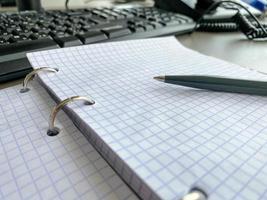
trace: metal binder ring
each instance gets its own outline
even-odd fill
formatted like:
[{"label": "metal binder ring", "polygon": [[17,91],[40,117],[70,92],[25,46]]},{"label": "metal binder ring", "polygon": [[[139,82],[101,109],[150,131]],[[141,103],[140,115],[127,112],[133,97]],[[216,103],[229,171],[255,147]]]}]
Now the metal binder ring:
[{"label": "metal binder ring", "polygon": [[207,200],[208,198],[205,192],[200,189],[196,188],[193,189],[186,195],[181,199],[183,200]]},{"label": "metal binder ring", "polygon": [[55,136],[59,134],[60,130],[59,128],[54,125],[56,116],[59,111],[66,105],[71,102],[72,102],[76,101],[81,100],[85,101],[85,105],[92,105],[96,102],[86,97],[79,96],[75,96],[66,99],[62,101],[57,105],[54,107],[50,115],[49,126],[49,130],[48,128],[47,135],[50,136]]},{"label": "metal binder ring", "polygon": [[56,68],[45,67],[41,67],[41,68],[36,69],[29,73],[25,78],[23,82],[23,87],[20,91],[20,93],[25,93],[29,91],[31,89],[27,87],[27,86],[29,82],[34,76],[34,75],[39,73],[41,71],[56,72],[60,71]]}]

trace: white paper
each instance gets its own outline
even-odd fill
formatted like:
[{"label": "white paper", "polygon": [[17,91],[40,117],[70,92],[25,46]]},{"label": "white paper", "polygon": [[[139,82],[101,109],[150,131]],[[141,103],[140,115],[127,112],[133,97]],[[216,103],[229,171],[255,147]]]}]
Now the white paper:
[{"label": "white paper", "polygon": [[74,105],[69,107],[81,123],[80,130],[87,130],[87,134],[95,141],[95,145],[134,190],[144,199],[179,199],[195,186],[204,190],[211,200],[240,199],[267,199],[267,169],[267,133],[267,98],[265,97],[207,91],[171,85],[153,80],[154,76],[169,74],[182,75],[216,75],[239,78],[267,80],[266,76],[217,59],[205,56],[185,48],[172,37],[154,39],[138,40],[91,45],[47,51],[28,54],[29,59],[34,68],[46,66],[59,68],[59,73],[55,74],[41,73],[40,77],[45,84],[60,100],[75,95],[89,96],[97,102],[93,107],[78,107]]}]

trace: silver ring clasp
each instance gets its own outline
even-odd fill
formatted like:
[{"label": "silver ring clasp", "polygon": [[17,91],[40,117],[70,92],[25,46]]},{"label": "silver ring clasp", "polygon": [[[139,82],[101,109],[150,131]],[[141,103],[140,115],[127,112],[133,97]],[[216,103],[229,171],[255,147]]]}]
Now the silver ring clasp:
[{"label": "silver ring clasp", "polygon": [[32,80],[35,75],[42,71],[52,72],[56,72],[60,71],[56,68],[45,67],[41,67],[41,68],[36,69],[29,73],[25,78],[23,82],[23,87],[20,91],[20,93],[25,93],[29,91],[31,89],[27,87],[29,82],[31,81],[29,80]]},{"label": "silver ring clasp", "polygon": [[59,134],[60,130],[60,128],[56,127],[55,124],[55,119],[57,114],[63,107],[69,103],[76,101],[80,101],[81,100],[85,101],[85,105],[94,105],[95,103],[95,101],[90,99],[86,97],[79,96],[75,96],[66,99],[62,101],[52,109],[52,111],[50,115],[49,124],[49,128],[47,132],[47,135],[50,136],[55,136]]},{"label": "silver ring clasp", "polygon": [[183,200],[207,200],[208,198],[207,194],[203,191],[197,188],[192,189],[187,195],[186,195],[181,199]]}]

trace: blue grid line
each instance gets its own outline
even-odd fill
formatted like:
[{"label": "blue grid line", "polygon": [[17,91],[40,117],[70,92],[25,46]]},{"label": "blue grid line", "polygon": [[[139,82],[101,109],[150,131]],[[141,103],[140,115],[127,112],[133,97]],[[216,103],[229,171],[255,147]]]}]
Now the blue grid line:
[{"label": "blue grid line", "polygon": [[[16,107],[12,104],[13,111],[14,110],[17,114],[16,110]],[[18,148],[21,154],[21,151],[19,146],[17,142],[18,141],[15,141]],[[9,94],[7,94],[8,99],[11,103],[13,101],[9,98]],[[35,183],[34,182],[35,190],[37,187]],[[20,194],[21,196],[19,197],[23,198],[23,196],[21,194],[20,192]],[[26,164],[27,169],[29,170],[28,166]],[[24,122],[23,124],[22,122],[22,126],[24,126]],[[24,163],[25,161],[25,159],[23,158]],[[33,178],[33,176],[31,175],[32,180]],[[21,121],[21,118],[18,120]],[[26,130],[28,129],[25,129],[25,126],[24,129]],[[17,186],[18,188],[18,185]]]},{"label": "blue grid line", "polygon": [[[6,92],[5,96],[8,97],[9,101],[12,98],[16,99],[9,104],[13,106],[13,103],[22,103],[22,107],[20,108],[23,108],[23,104],[24,102],[25,111],[30,117],[29,119],[33,121],[35,123],[30,126],[31,127],[37,125],[38,129],[43,131],[42,124],[39,128],[38,126],[39,126],[38,122],[40,122],[43,120],[38,120],[31,118],[34,116],[40,116],[38,115],[40,114],[36,115],[36,112],[32,112],[26,108],[25,102],[30,103],[36,110],[40,106],[40,102],[38,98],[36,100],[35,95],[35,89],[32,89],[31,93],[29,93],[30,98],[23,96],[19,95],[9,95],[14,91],[18,92],[19,88],[20,87],[14,87],[14,88],[3,90],[2,94]],[[94,168],[96,169],[93,174],[94,174],[98,175],[102,177],[100,182],[96,185],[93,187],[97,187],[105,184],[108,188],[112,187],[107,184],[107,183],[110,179],[111,178],[116,177],[116,174],[111,170],[105,162],[104,161],[102,166],[101,164],[101,168],[95,166]],[[80,135],[78,131],[74,129],[76,131],[72,134],[77,134],[77,136],[71,137],[76,140],[74,148],[66,149],[66,145],[70,145],[74,143],[66,139],[67,143],[63,141],[59,142],[54,142],[46,136],[45,131],[44,132],[44,137],[39,138],[44,140],[47,145],[51,148],[54,146],[58,147],[56,148],[62,148],[58,145],[63,145],[67,153],[75,150],[79,150],[78,142],[80,138],[84,137]],[[46,199],[42,194],[38,192],[38,188],[36,184],[38,180],[42,180],[43,177],[47,177],[44,175],[40,176],[36,179],[34,178],[32,173],[30,172],[29,167],[28,165],[25,165],[26,169],[26,175],[29,176],[31,180],[34,180],[33,183],[35,186],[35,192],[26,198],[31,198]],[[64,197],[62,196],[56,196],[59,195],[63,195],[67,194],[64,192],[69,192],[70,196],[72,191],[74,192],[74,190],[73,189],[69,190],[65,189],[60,194],[58,190],[57,193],[58,194],[54,194],[54,198],[58,198],[62,199]],[[111,192],[115,195],[117,195],[115,191],[121,192],[119,190],[124,186],[122,181],[114,188],[115,192]],[[124,194],[129,198],[136,199],[136,198],[129,190]],[[98,154],[97,160],[93,160],[93,165],[97,165],[97,161],[102,163],[102,159]],[[20,152],[21,155],[28,152],[32,152],[32,149],[26,148],[25,150],[25,147],[21,146],[24,150],[23,149],[23,154]],[[44,109],[39,109],[39,113],[45,117],[43,118],[47,118],[47,113],[43,113]],[[31,137],[28,138],[31,140],[27,140],[26,145],[30,144],[33,148],[35,146],[32,142]],[[63,168],[64,174],[67,174],[67,171],[69,171],[72,169],[68,169],[66,172],[64,167],[58,167],[53,170],[58,170]],[[5,188],[1,188],[0,195],[4,198],[11,197],[10,194],[6,194],[9,196],[3,196],[3,189]],[[73,129],[72,126],[73,127],[72,123],[68,123],[68,125],[64,127],[63,131],[68,128]],[[54,162],[57,161],[58,163],[56,155],[47,163],[46,164]],[[3,144],[1,138],[1,148],[5,149],[4,148],[6,144],[7,145],[11,144],[9,140],[8,143]],[[19,180],[21,176],[22,178],[25,176],[25,172],[24,170],[23,174],[19,174],[19,176],[16,176],[17,180]],[[9,170],[12,174],[15,185],[18,182],[15,180],[15,176],[13,172],[13,170]],[[31,131],[29,132],[25,130],[25,136],[27,137],[34,132]],[[30,168],[34,174],[39,165],[36,166]],[[105,176],[105,172],[108,168],[112,174],[109,174],[109,176]],[[53,184],[56,184],[62,180],[58,179],[55,183],[53,180],[50,175],[50,181],[51,180]],[[52,172],[47,171],[47,167],[43,167],[42,169],[45,170],[46,175],[48,175]],[[27,188],[25,187],[21,188],[21,187],[17,185],[16,187],[17,192],[21,192],[20,191],[20,189]],[[5,157],[4,159],[8,161],[8,154],[6,151],[4,155]],[[63,138],[67,136],[63,134],[62,136],[58,137],[58,139],[65,139]],[[103,198],[110,194],[108,193],[102,193]],[[41,155],[41,159],[38,159],[38,162],[44,163]],[[5,121],[5,110],[4,112],[0,112],[3,116]],[[23,157],[24,163],[26,163],[30,159],[25,160],[24,156],[20,156]],[[49,187],[50,186],[46,187],[42,187],[44,188],[42,190],[46,191]],[[17,122],[20,123],[23,125],[24,120],[21,120]],[[24,198],[22,194],[20,193],[20,197],[16,197],[22,199]],[[85,142],[87,140],[83,140],[83,145],[89,144]],[[85,178],[89,180],[90,180],[91,177],[89,175]],[[91,146],[90,152],[94,152],[94,150]],[[12,180],[10,181],[4,184],[14,183],[12,181]],[[7,166],[10,169],[13,169],[11,165]],[[59,116],[59,121],[61,121],[62,116]],[[65,164],[68,166],[70,162],[69,161]],[[20,149],[17,142],[17,144],[17,149]],[[80,151],[84,153],[84,148]],[[103,175],[100,171],[104,170]],[[17,157],[19,155],[17,154],[13,159]],[[21,166],[22,165],[17,165],[16,168]],[[43,97],[47,99],[47,95]],[[19,110],[23,112],[23,109],[19,109]],[[29,128],[25,125],[25,129]],[[19,138],[23,138],[22,134]],[[76,172],[72,170],[72,174]],[[87,193],[85,192],[84,194],[89,194],[87,190]],[[97,199],[101,199],[100,195]],[[4,99],[0,99],[1,103],[2,101]],[[44,104],[42,104],[42,106],[47,106]],[[36,156],[34,156],[34,161],[36,158]],[[101,188],[98,189],[96,188],[99,192],[99,189],[102,190]],[[79,196],[80,199],[83,194]],[[37,103],[35,108],[34,104]],[[14,107],[11,109],[16,110]],[[10,125],[8,129],[11,129]],[[16,138],[13,142],[16,142]],[[75,164],[76,160],[75,160],[73,164]],[[77,190],[75,194],[78,194]],[[49,198],[52,198],[51,194]],[[33,87],[37,86],[35,85],[35,83]],[[1,110],[3,110],[2,108],[1,106]],[[52,150],[56,150],[58,149],[54,149]],[[2,172],[0,176],[2,176]],[[126,186],[123,188],[127,188]],[[88,157],[85,158],[88,159]],[[9,164],[9,162],[6,163]],[[13,194],[16,195],[16,193]],[[3,136],[6,137],[8,136]],[[27,173],[28,170],[28,175]]]},{"label": "blue grid line", "polygon": [[[212,190],[211,182],[221,183],[220,189],[230,192],[231,188],[225,184],[223,179],[214,173],[217,165],[229,165],[229,169],[222,169],[227,175],[239,166],[231,164],[236,157],[238,163],[244,162],[245,152],[258,153],[257,146],[263,145],[260,141],[263,136],[259,135],[247,149],[233,152],[237,148],[256,136],[253,132],[265,128],[260,124],[267,121],[263,116],[266,115],[266,106],[259,111],[259,107],[264,106],[265,98],[224,93],[211,93],[204,91],[194,90],[157,83],[152,80],[153,75],[178,72],[182,74],[193,73],[236,76],[244,78],[255,77],[266,80],[262,75],[216,59],[211,59],[189,50],[185,49],[175,42],[175,38],[166,38],[162,39],[156,39],[94,45],[42,52],[30,55],[29,58],[34,66],[46,65],[59,67],[62,73],[55,76],[41,74],[41,78],[57,95],[61,99],[76,92],[92,96],[97,102],[93,109],[82,107],[68,106],[69,110],[78,116],[83,119],[76,124],[83,127],[87,122],[98,135],[89,134],[93,144],[107,157],[112,160],[115,167],[131,185],[133,178],[140,178],[142,184],[147,184],[147,177],[158,179],[161,172],[166,169],[172,176],[159,192],[156,187],[148,184],[146,193],[143,187],[135,190],[143,192],[143,198],[152,199],[159,195],[164,194],[172,199],[174,194],[181,198],[181,192],[172,190],[179,183],[189,189],[196,182],[206,190],[211,191],[210,199],[224,199],[222,192]],[[179,174],[173,172],[168,165],[180,164]],[[197,165],[202,172],[202,179],[194,170]],[[141,167],[147,171],[139,175],[134,173]],[[142,151],[146,151],[147,160],[142,160]],[[166,166],[163,161],[164,156],[169,160]],[[157,162],[158,167],[151,167],[152,162]],[[150,81],[144,78],[140,74],[151,77]],[[181,177],[190,177],[185,182]],[[129,172],[127,167],[135,166]],[[207,171],[211,171],[207,176],[203,176]],[[175,149],[178,155],[172,155]],[[231,179],[237,178],[235,173]],[[248,165],[243,171],[249,170]],[[119,109],[127,114],[118,112]],[[182,96],[178,100],[177,95]],[[110,148],[111,152],[105,152]],[[265,177],[261,170],[260,174]],[[231,148],[224,148],[224,145]],[[234,155],[229,157],[229,153]],[[180,133],[175,135],[173,132]],[[144,142],[140,142],[143,138]]]}]

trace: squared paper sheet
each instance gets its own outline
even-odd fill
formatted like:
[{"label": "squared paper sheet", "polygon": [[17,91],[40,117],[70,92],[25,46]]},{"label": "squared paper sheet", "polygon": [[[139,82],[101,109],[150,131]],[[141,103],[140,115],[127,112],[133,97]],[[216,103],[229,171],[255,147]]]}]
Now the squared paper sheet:
[{"label": "squared paper sheet", "polygon": [[50,111],[55,104],[43,88],[35,82],[30,92],[22,94],[19,91],[22,86],[17,86],[0,91],[0,200],[37,199],[60,199],[65,200],[69,199],[102,200],[136,200],[138,199],[128,187],[88,142],[85,137],[81,134],[66,115],[62,112],[59,113],[57,125],[63,129],[57,137],[50,137],[46,135]]},{"label": "squared paper sheet", "polygon": [[260,79],[267,80],[266,76],[217,59],[205,56],[187,49],[180,45],[173,37],[110,43],[68,48],[34,53],[27,56],[34,68],[41,67],[57,67],[60,71],[56,74],[40,74],[40,78],[49,89],[60,99],[76,95],[91,96],[97,103],[91,108],[83,107],[79,108],[69,107],[79,124],[78,128],[90,136],[91,141],[137,193],[144,199],[179,199],[195,186],[204,190],[211,200],[241,199],[246,200],[267,198],[267,98],[263,97],[236,94],[212,92],[165,84],[151,79],[155,76],[167,74],[191,74],[220,75],[230,77]]}]

